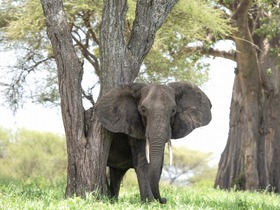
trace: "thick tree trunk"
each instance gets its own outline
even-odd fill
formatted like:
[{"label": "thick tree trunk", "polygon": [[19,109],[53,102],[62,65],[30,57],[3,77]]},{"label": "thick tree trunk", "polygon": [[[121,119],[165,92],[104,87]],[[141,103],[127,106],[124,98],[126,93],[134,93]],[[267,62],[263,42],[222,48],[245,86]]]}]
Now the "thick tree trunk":
[{"label": "thick tree trunk", "polygon": [[261,145],[259,152],[259,158],[260,164],[258,168],[261,174],[260,183],[260,187],[263,189],[268,188],[266,189],[277,191],[275,192],[280,192],[280,131],[280,97],[279,93],[280,89],[280,66],[279,55],[271,53],[270,49],[275,48],[273,49],[279,48],[280,33],[279,36],[269,41],[266,38],[262,40],[260,47],[261,51],[260,58],[260,66],[262,70],[262,76],[265,89],[263,90],[262,107],[262,123],[260,127],[261,135],[260,141]]},{"label": "thick tree trunk", "polygon": [[109,90],[119,84],[126,84],[131,83],[134,81],[138,74],[143,60],[152,47],[157,30],[161,27],[167,15],[178,1],[179,0],[164,0],[154,1],[150,0],[146,1],[140,0],[137,1],[136,14],[131,35],[127,43],[124,36],[125,20],[127,9],[127,0],[121,0],[117,1],[111,0],[105,0],[103,8],[102,17],[101,32],[100,36],[101,42],[101,67],[102,69],[100,77],[101,85],[101,96]]},{"label": "thick tree trunk", "polygon": [[[235,186],[238,189],[267,189],[280,192],[280,166],[279,162],[280,146],[280,132],[279,128],[280,124],[280,99],[279,92],[280,70],[276,62],[276,58],[265,52],[265,48],[261,48],[260,61],[260,65],[262,72],[262,82],[263,84],[258,92],[260,96],[254,103],[258,104],[259,108],[258,113],[256,112],[252,119],[256,122],[256,129],[250,128],[248,120],[249,116],[246,112],[244,99],[245,101],[248,96],[245,95],[240,82],[240,74],[236,74],[233,90],[230,115],[230,127],[228,139],[226,147],[221,156],[218,173],[216,178],[215,187],[219,187],[224,189],[228,189]],[[255,134],[254,140],[248,142],[248,129]],[[246,104],[247,109],[256,109],[256,104]],[[271,69],[271,73],[267,74],[267,69]],[[249,154],[251,159],[247,159]],[[249,169],[250,171],[246,173]]]},{"label": "thick tree trunk", "polygon": [[[279,66],[277,66],[277,55],[273,55],[268,53],[272,43],[268,43],[266,38],[253,39],[250,32],[248,22],[248,12],[251,2],[242,0],[235,15],[235,19],[238,30],[235,36],[234,40],[236,44],[237,58],[236,56],[237,66],[236,73],[232,96],[230,116],[230,126],[229,135],[226,147],[222,154],[215,183],[215,187],[219,187],[224,189],[228,189],[235,186],[238,189],[254,190],[261,189],[265,189],[270,186],[276,191],[280,191],[280,166],[279,162],[280,144],[280,136],[279,125],[280,121],[279,76]],[[278,36],[274,43],[274,46],[280,40]],[[253,41],[258,39],[258,43]],[[268,75],[268,68],[270,73]]]},{"label": "thick tree trunk", "polygon": [[[112,137],[111,133],[104,129],[95,117],[94,112],[94,108],[85,111],[82,104],[82,96],[81,83],[83,71],[83,67],[76,54],[72,43],[71,34],[68,28],[66,17],[63,8],[62,0],[41,0],[44,13],[46,17],[47,29],[48,37],[50,38],[58,70],[59,90],[61,98],[61,107],[66,136],[68,160],[67,181],[66,196],[85,196],[85,192],[95,192],[98,194],[106,194],[106,167],[109,149]],[[139,71],[142,61],[151,48],[153,43],[156,31],[160,28],[167,15],[178,0],[171,0],[148,1],[138,0],[136,15],[130,40],[126,44],[124,37],[124,25],[127,8],[127,0],[104,0],[100,38],[101,64],[100,82],[101,86],[100,98],[110,89],[121,83],[132,83]]]},{"label": "thick tree trunk", "polygon": [[99,124],[92,116],[92,109],[85,112],[82,103],[82,94],[81,83],[83,71],[83,67],[76,54],[72,42],[71,34],[68,28],[66,17],[61,1],[47,0],[41,0],[47,24],[47,32],[52,44],[54,56],[55,56],[58,70],[59,90],[61,98],[61,107],[66,136],[68,160],[67,181],[66,196],[72,196],[75,194],[78,196],[84,196],[86,192],[91,192],[95,190],[98,193],[103,194],[105,191],[105,176],[100,175],[105,173],[110,141],[100,141],[96,138],[97,134],[107,136],[110,140],[110,134],[100,128]]}]

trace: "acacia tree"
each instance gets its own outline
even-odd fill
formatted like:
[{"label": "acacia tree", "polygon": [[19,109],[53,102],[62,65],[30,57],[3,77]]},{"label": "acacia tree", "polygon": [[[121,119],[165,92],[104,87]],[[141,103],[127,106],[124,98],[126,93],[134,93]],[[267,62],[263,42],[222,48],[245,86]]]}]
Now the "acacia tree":
[{"label": "acacia tree", "polygon": [[[106,159],[110,142],[110,136],[95,119],[93,107],[85,111],[82,102],[82,98],[89,99],[94,106],[94,101],[91,95],[81,88],[81,82],[84,72],[89,70],[83,66],[85,60],[91,65],[100,81],[101,88],[100,97],[117,84],[128,83],[132,82],[139,72],[140,66],[154,42],[155,34],[165,19],[167,24],[159,32],[153,48],[141,67],[140,80],[149,81],[163,82],[169,79],[191,79],[197,83],[203,82],[208,76],[198,62],[199,56],[195,54],[186,59],[185,52],[181,50],[189,43],[195,40],[204,40],[205,31],[211,31],[219,37],[229,32],[228,23],[221,18],[221,13],[212,8],[212,4],[205,4],[199,1],[186,0],[179,2],[177,7],[170,12],[176,1],[105,1],[97,0],[93,1],[81,0],[76,1],[66,0],[63,7],[61,1],[41,1],[46,19],[42,13],[40,1],[34,0],[20,0],[15,5],[13,0],[4,0],[1,6],[0,23],[1,33],[5,46],[13,46],[17,50],[18,64],[11,68],[13,75],[11,81],[1,82],[0,84],[7,87],[5,93],[11,106],[17,108],[23,94],[27,92],[24,83],[30,78],[37,79],[36,84],[43,84],[43,88],[35,89],[32,95],[34,101],[45,102],[59,101],[56,84],[58,79],[60,98],[67,141],[68,165],[68,177],[66,195],[83,195],[88,191],[96,191],[105,195],[105,173]],[[52,43],[51,48],[45,34],[45,21],[47,25],[48,35]],[[38,77],[40,71],[47,71],[47,79]],[[58,72],[56,74],[56,66],[51,63],[55,57]],[[195,72],[191,69],[193,65],[197,67]],[[169,18],[165,18],[170,11]]]},{"label": "acacia tree", "polygon": [[[62,113],[66,133],[68,156],[68,167],[67,188],[66,193],[69,197],[75,194],[79,195],[83,195],[87,192],[96,191],[101,194],[105,194],[105,178],[106,166],[110,142],[110,135],[100,124],[96,119],[92,108],[85,112],[82,102],[81,82],[83,71],[83,67],[76,54],[72,42],[71,34],[68,27],[62,1],[58,0],[41,0],[47,23],[47,32],[52,44],[55,59],[57,64]],[[126,44],[124,36],[124,30],[125,18],[127,10],[127,0],[116,1],[110,0],[105,0],[103,7],[100,38],[101,64],[100,78],[101,88],[101,96],[106,93],[109,89],[119,84],[130,83],[135,79],[140,69],[140,65],[152,46],[156,32],[160,27],[177,0],[169,1],[137,1],[136,12],[131,34],[130,38]]]},{"label": "acacia tree", "polygon": [[[10,83],[1,83],[8,87],[7,95],[12,106],[17,105],[22,93],[27,92],[23,85],[29,75],[40,70],[48,69],[50,77],[39,82],[46,81],[45,85],[38,94],[39,102],[53,101],[57,99],[56,72],[56,68],[51,62],[56,56],[63,117],[67,137],[68,159],[68,180],[67,195],[77,194],[82,195],[87,191],[98,189],[100,193],[105,193],[104,182],[105,160],[110,142],[110,137],[95,120],[93,109],[85,110],[81,102],[81,97],[86,97],[94,104],[93,98],[80,88],[84,69],[83,64],[84,59],[91,64],[100,80],[101,86],[101,96],[110,88],[117,84],[132,82],[138,73],[142,62],[154,41],[155,32],[159,29],[167,14],[175,2],[166,3],[162,1],[151,4],[147,4],[143,2],[128,1],[130,5],[127,12],[127,1],[113,2],[97,0],[93,1],[81,0],[75,1],[69,0],[65,1],[64,9],[67,13],[67,25],[61,2],[54,1],[49,4],[42,0],[48,20],[48,34],[53,43],[53,53],[45,36],[45,23],[40,8],[40,3],[36,0],[19,0],[17,4],[10,0],[3,0],[5,4],[1,5],[0,23],[1,33],[7,35],[3,39],[8,46],[12,43],[20,49],[19,57],[23,54],[22,60],[13,72],[17,72]],[[228,22],[220,18],[222,14],[208,5],[215,6],[211,3],[206,6],[199,1],[184,0],[179,3],[166,19],[167,23],[158,34],[154,48],[144,62],[145,70],[140,72],[143,80],[162,82],[163,78],[190,79],[201,82],[204,71],[195,73],[188,68],[193,64],[201,69],[201,65],[197,63],[201,53],[210,53],[215,56],[223,56],[234,59],[231,53],[216,51],[210,48],[214,39],[220,39],[229,34]],[[207,50],[198,49],[198,54],[192,51],[191,56],[186,59],[189,53],[186,47],[191,42],[196,42],[207,44]],[[51,10],[53,2],[57,6],[55,11]],[[205,38],[205,32],[212,33]],[[56,21],[59,21],[59,26],[57,31]],[[54,44],[55,40],[62,43]],[[102,33],[97,34],[100,28]],[[105,137],[108,141],[102,141]],[[24,90],[20,94],[19,90]]]}]

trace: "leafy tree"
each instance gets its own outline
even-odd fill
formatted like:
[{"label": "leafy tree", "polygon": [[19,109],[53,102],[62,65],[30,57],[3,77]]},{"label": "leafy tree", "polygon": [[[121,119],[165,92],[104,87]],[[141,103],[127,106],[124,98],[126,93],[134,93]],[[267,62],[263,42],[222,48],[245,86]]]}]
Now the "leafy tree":
[{"label": "leafy tree", "polygon": [[[4,49],[16,50],[15,54],[17,59],[8,66],[3,66],[3,70],[8,69],[8,78],[3,79],[1,83],[10,106],[16,109],[29,98],[36,102],[46,104],[59,104],[59,93],[58,93],[56,68],[51,47],[46,35],[44,17],[41,8],[40,2],[33,0],[19,0],[17,5],[11,0],[3,0],[1,7],[0,26],[2,33],[2,42],[4,45]],[[155,42],[150,52],[143,62],[140,72],[137,77],[137,81],[146,82],[159,82],[163,83],[173,80],[191,80],[197,84],[201,84],[208,79],[207,63],[200,60],[201,54],[194,52],[186,58],[185,48],[189,43],[206,40],[205,35],[206,31],[210,31],[218,37],[223,37],[230,33],[227,21],[221,18],[221,12],[212,8],[210,4],[206,4],[201,1],[181,0],[171,12],[162,28],[159,31],[156,36]],[[91,93],[99,81],[100,71],[100,40],[98,32],[100,28],[103,2],[99,0],[92,1],[84,0],[75,1],[67,0],[64,4],[75,49],[79,58],[84,64],[84,75],[91,77],[94,82],[83,82],[83,96],[93,103]],[[124,25],[125,41],[129,40],[135,15],[136,2],[132,0],[128,0],[128,9]],[[88,77],[84,79],[88,81]]]},{"label": "leafy tree", "polygon": [[[206,153],[199,151],[197,151],[182,147],[173,147],[173,162],[171,166],[169,160],[169,152],[165,149],[165,163],[163,169],[163,175],[164,180],[168,180],[169,184],[183,184],[181,183],[193,184],[200,181],[202,179],[207,179],[208,175],[207,173],[211,172],[211,167],[209,166],[209,162],[211,158],[212,153]],[[213,181],[214,183],[214,177],[213,175]]]},{"label": "leafy tree", "polygon": [[[184,75],[194,75],[195,81],[202,82],[207,78],[199,79],[204,72],[202,69],[203,63],[197,63],[199,56],[194,54],[188,59],[184,58],[187,54],[184,49],[191,42],[208,42],[203,36],[203,32],[211,32],[217,37],[222,37],[228,35],[230,29],[226,20],[221,18],[221,13],[216,10],[211,3],[205,4],[188,0],[181,1],[170,18],[166,18],[178,0],[144,1],[128,1],[124,0],[116,1],[109,0],[101,1],[89,1],[85,0],[73,1],[65,1],[64,6],[61,0],[41,0],[44,16],[40,15],[39,3],[34,0],[20,0],[15,3],[10,0],[6,0],[1,8],[3,12],[1,18],[4,26],[2,32],[5,36],[6,43],[16,47],[20,42],[19,54],[23,55],[14,72],[11,82],[2,82],[7,88],[10,104],[17,106],[22,95],[23,84],[31,74],[46,87],[33,92],[38,101],[53,101],[58,99],[57,88],[54,81],[57,80],[63,119],[66,135],[68,159],[66,196],[71,196],[75,195],[82,196],[87,192],[96,192],[100,194],[106,194],[105,180],[105,171],[111,135],[101,127],[94,114],[93,107],[85,111],[82,99],[87,98],[94,104],[91,93],[82,89],[82,79],[86,72],[90,71],[97,75],[100,86],[100,97],[113,87],[119,84],[134,82],[138,75],[143,76],[139,80],[163,82],[170,79],[175,79]],[[165,19],[169,24],[165,30],[159,31],[159,36],[155,40],[156,33],[161,27]],[[47,79],[43,79],[39,72],[47,68]],[[154,43],[155,48],[151,53],[150,59],[144,60]],[[194,66],[201,70],[194,73],[187,67]],[[51,42],[51,48],[46,37],[45,26],[47,26],[47,35]],[[57,74],[52,71],[55,67],[53,60],[57,63]],[[207,15],[208,19],[204,22],[202,14]],[[88,90],[91,90],[95,83],[93,81]],[[165,62],[151,62],[155,60],[160,60]],[[84,67],[90,65],[90,70]],[[186,21],[182,19],[187,15]],[[172,31],[171,26],[176,26]]]}]

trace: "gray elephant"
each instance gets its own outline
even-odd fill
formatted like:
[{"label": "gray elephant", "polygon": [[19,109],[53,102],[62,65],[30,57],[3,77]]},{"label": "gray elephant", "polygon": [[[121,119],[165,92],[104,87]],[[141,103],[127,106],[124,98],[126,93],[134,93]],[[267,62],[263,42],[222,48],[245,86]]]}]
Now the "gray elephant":
[{"label": "gray elephant", "polygon": [[113,139],[111,145],[107,164],[110,170],[110,192],[113,197],[118,197],[121,182],[124,175],[129,168],[134,168],[136,172],[139,185],[141,200],[157,200],[161,203],[166,203],[166,199],[160,196],[159,186],[159,182],[162,170],[165,144],[171,140],[181,138],[187,135],[193,130],[198,127],[206,125],[211,121],[211,103],[207,96],[195,85],[185,82],[175,82],[167,85],[151,84],[144,84],[136,83],[118,86],[110,91],[98,101],[95,107],[95,113],[102,125],[108,130],[113,133]]}]

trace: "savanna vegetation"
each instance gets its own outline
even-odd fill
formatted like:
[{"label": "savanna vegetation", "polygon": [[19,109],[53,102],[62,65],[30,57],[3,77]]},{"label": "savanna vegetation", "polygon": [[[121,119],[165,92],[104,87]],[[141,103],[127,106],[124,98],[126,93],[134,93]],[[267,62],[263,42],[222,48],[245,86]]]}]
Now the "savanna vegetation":
[{"label": "savanna vegetation", "polygon": [[[47,1],[21,0],[16,3],[10,0],[5,0],[2,5],[0,18],[1,26],[1,32],[4,47],[17,51],[17,62],[9,68],[10,72],[9,77],[4,78],[2,84],[9,106],[17,110],[26,95],[34,101],[44,103],[54,102],[60,104],[62,113],[66,136],[68,158],[66,195],[70,196],[77,195],[83,195],[87,192],[96,192],[102,195],[106,194],[106,183],[105,176],[107,160],[111,138],[110,134],[104,130],[98,121],[93,111],[95,102],[92,95],[97,80],[100,87],[99,97],[103,96],[108,90],[120,84],[127,84],[135,81],[156,82],[165,82],[177,80],[191,80],[199,84],[207,80],[207,63],[201,62],[199,54],[194,53],[186,54],[184,50],[189,43],[198,42],[208,42],[204,35],[207,31],[217,38],[226,37],[230,32],[229,22],[222,17],[222,13],[209,2],[183,0],[139,1],[89,1],[85,0],[77,1]],[[26,87],[29,80],[38,85]],[[84,106],[84,100],[90,102],[90,106]],[[86,87],[83,82],[85,79],[90,82]]]},{"label": "savanna vegetation", "polygon": [[[66,153],[65,137],[60,135],[46,132],[31,131],[29,130],[21,129],[15,132],[2,128],[0,131],[0,179],[5,180],[22,180],[24,181],[40,179],[53,183],[65,180],[66,176],[66,168],[67,164]],[[175,181],[175,178],[170,179],[171,175],[177,177],[187,175],[181,181],[185,185],[187,184],[192,185],[194,184],[193,179],[197,180],[196,183],[197,185],[201,179],[201,185],[206,180],[210,181],[210,185],[213,184],[214,176],[206,173],[212,170],[215,174],[216,168],[209,167],[210,154],[184,148],[178,148],[174,147],[174,164],[170,167],[168,161],[165,162],[164,170],[168,172],[163,178],[163,182],[170,183]],[[131,169],[129,173],[126,175],[125,182],[133,185],[137,185],[136,181],[137,179],[133,170]],[[179,180],[176,184],[180,184]]]},{"label": "savanna vegetation", "polygon": [[[278,209],[280,206],[280,199],[279,195],[265,191],[259,192],[236,192],[234,188],[228,191],[219,190],[212,188],[214,181],[216,168],[211,168],[207,164],[211,155],[207,153],[203,153],[183,148],[174,148],[174,166],[179,170],[181,166],[185,166],[181,169],[192,168],[193,177],[187,179],[190,181],[176,182],[174,186],[168,184],[170,180],[164,178],[164,173],[162,184],[163,194],[167,197],[169,202],[164,206],[156,202],[148,203],[141,203],[139,200],[139,192],[135,174],[132,169],[127,174],[122,184],[119,201],[112,201],[105,197],[95,197],[88,193],[85,200],[78,197],[69,198],[65,199],[66,175],[66,154],[65,137],[50,133],[25,130],[20,130],[16,132],[5,129],[0,129],[0,209],[43,209],[117,209],[186,209]],[[197,161],[202,161],[203,165],[196,169],[193,167]],[[166,161],[165,171],[169,166],[168,160]],[[207,173],[210,168],[213,174]]]},{"label": "savanna vegetation", "polygon": [[65,137],[56,134],[25,130],[26,129],[21,129],[15,132],[5,129],[0,129],[0,180],[19,180],[26,181],[41,178],[48,182],[54,182],[65,179],[67,163],[66,160],[66,152]]},{"label": "savanna vegetation", "polygon": [[[99,178],[104,176],[106,165],[104,158],[108,152],[109,142],[101,141],[108,137],[92,117],[92,109],[85,110],[82,99],[87,99],[94,105],[94,101],[91,94],[96,84],[93,78],[90,86],[82,89],[83,72],[89,71],[83,65],[91,65],[90,71],[97,76],[101,89],[100,97],[113,87],[121,83],[130,83],[136,80],[162,82],[170,80],[193,78],[199,84],[208,78],[204,63],[199,59],[204,55],[221,57],[235,61],[237,65],[231,106],[229,138],[221,159],[215,184],[217,188],[229,189],[233,188],[251,190],[267,189],[271,191],[279,191],[280,187],[279,179],[280,175],[279,158],[280,150],[279,135],[279,59],[279,1],[271,0],[237,0],[193,1],[163,1],[152,4],[135,4],[135,1],[118,1],[118,5],[105,1],[65,1],[64,6],[61,1],[46,1],[20,0],[16,2],[9,0],[3,0],[0,10],[1,44],[7,48],[17,51],[18,62],[11,68],[11,72],[1,83],[10,106],[17,109],[27,93],[34,101],[46,103],[60,101],[66,132],[68,151],[68,165],[73,167],[68,167],[68,195],[82,194],[101,188],[100,194],[105,194],[105,180]],[[234,43],[235,49],[227,52],[215,49],[215,43],[226,39]],[[41,84],[37,88],[26,91],[25,85],[32,74],[33,84]],[[61,14],[60,23],[62,28],[57,27],[54,16]],[[103,163],[95,166],[90,159],[98,160]],[[241,199],[241,208],[250,208]],[[89,141],[95,150],[90,150],[86,146]],[[266,208],[275,208],[274,203],[270,202]],[[45,30],[46,26],[52,47],[48,40]],[[55,41],[57,37],[64,44],[60,45]],[[55,58],[57,63],[57,72],[54,62]],[[250,203],[255,208],[263,208]],[[43,7],[48,4],[53,7]],[[44,8],[44,15],[40,6]],[[166,10],[162,10],[163,5]]]},{"label": "savanna vegetation", "polygon": [[219,190],[207,187],[184,187],[162,186],[163,194],[167,197],[169,202],[165,205],[162,205],[157,202],[147,203],[143,203],[139,202],[139,192],[136,185],[129,185],[125,184],[121,189],[119,201],[115,202],[103,197],[97,198],[87,193],[86,199],[82,199],[79,197],[74,197],[65,199],[64,194],[64,190],[65,182],[59,182],[51,183],[47,182],[43,179],[37,179],[30,181],[18,181],[8,182],[1,179],[0,182],[0,208],[13,210],[18,209],[54,210],[57,209],[65,210],[76,209],[82,210],[91,209],[101,209],[105,210],[110,209],[114,210],[129,209],[172,209],[177,210],[181,209],[192,210],[196,210],[200,209],[207,210],[222,210],[226,209],[231,210],[265,210],[263,209],[276,210],[280,208],[280,198],[278,194],[270,193],[265,191],[261,192],[249,192],[230,190],[229,191]]},{"label": "savanna vegetation", "polygon": [[183,147],[173,147],[173,158],[171,166],[170,161],[169,153],[166,148],[165,154],[165,158],[164,156],[165,161],[163,169],[162,178],[161,178],[164,182],[168,182],[168,184],[180,186],[187,186],[198,185],[203,186],[201,185],[211,186],[216,174],[217,170],[217,166],[210,166],[209,164],[212,158],[212,154],[194,150]]}]

